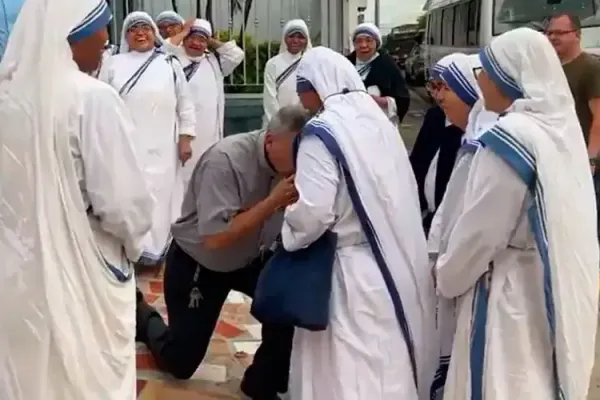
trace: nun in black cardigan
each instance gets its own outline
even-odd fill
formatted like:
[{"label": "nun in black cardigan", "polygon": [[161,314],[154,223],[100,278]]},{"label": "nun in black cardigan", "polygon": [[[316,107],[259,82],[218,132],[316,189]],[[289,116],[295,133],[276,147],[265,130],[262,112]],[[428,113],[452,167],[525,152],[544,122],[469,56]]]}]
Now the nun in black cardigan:
[{"label": "nun in black cardigan", "polygon": [[[453,170],[458,152],[462,144],[463,130],[456,126],[449,123],[444,112],[435,102],[427,112],[410,156],[410,160],[417,182],[421,209],[425,231],[428,235],[434,214],[441,203]],[[430,74],[431,78],[428,84],[428,90],[435,99],[436,93],[442,83],[441,74],[453,61],[457,57],[465,56],[461,53],[456,53],[441,59],[432,69]]]},{"label": "nun in black cardigan", "polygon": [[347,57],[357,69],[369,93],[386,113],[392,122],[397,125],[401,123],[408,110],[410,103],[410,95],[404,79],[400,70],[395,63],[392,57],[381,51],[382,36],[379,30],[374,24],[368,23],[358,24],[352,35],[354,47],[354,51]]},{"label": "nun in black cardigan", "polygon": [[414,172],[418,187],[423,223],[426,233],[428,233],[435,212],[443,199],[456,159],[457,154],[462,144],[463,131],[459,128],[447,123],[446,116],[440,106],[434,105],[427,112],[410,156],[410,161]]}]

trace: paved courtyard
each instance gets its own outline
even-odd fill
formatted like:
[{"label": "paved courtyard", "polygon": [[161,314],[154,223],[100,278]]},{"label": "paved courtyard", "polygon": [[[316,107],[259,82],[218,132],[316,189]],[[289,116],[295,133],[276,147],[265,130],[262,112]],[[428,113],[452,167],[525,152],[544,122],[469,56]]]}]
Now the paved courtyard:
[{"label": "paved courtyard", "polygon": [[[240,400],[239,381],[245,368],[251,361],[260,340],[260,328],[249,314],[249,299],[240,293],[232,292],[222,312],[220,321],[211,342],[206,359],[189,382],[177,382],[158,371],[144,345],[138,345],[137,363],[138,367],[138,400]],[[162,296],[162,278],[153,274],[145,274],[138,277],[138,283],[149,301],[165,315],[164,300]],[[592,379],[589,400],[600,400],[600,362],[598,362]],[[600,342],[596,349],[596,359],[600,358]]]},{"label": "paved courtyard", "polygon": [[[260,327],[249,314],[249,299],[240,293],[232,292],[224,307],[205,360],[190,380],[186,382],[175,381],[157,370],[150,354],[143,344],[138,344],[137,353],[138,381],[138,400],[211,400],[240,399],[238,391],[240,379],[245,368],[251,361],[260,341]],[[138,276],[138,284],[148,301],[166,318],[166,309],[162,292],[162,277],[153,273],[145,273]]]}]

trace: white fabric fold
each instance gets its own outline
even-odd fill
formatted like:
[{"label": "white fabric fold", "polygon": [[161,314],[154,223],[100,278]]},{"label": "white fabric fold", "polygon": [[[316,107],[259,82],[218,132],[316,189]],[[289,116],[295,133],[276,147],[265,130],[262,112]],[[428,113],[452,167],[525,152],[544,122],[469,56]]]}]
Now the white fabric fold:
[{"label": "white fabric fold", "polygon": [[[433,347],[435,332],[434,320],[435,298],[432,279],[427,266],[426,243],[420,216],[416,182],[410,166],[406,150],[396,130],[385,114],[367,93],[365,87],[353,65],[340,54],[323,47],[318,47],[306,53],[298,68],[298,79],[310,82],[324,102],[323,111],[313,120],[330,128],[346,158],[360,197],[376,232],[383,255],[390,268],[393,279],[401,295],[416,354],[420,398],[427,399],[437,353]],[[381,154],[389,155],[381,158]]]},{"label": "white fabric fold", "polygon": [[[0,70],[0,118],[1,122],[0,149],[0,251],[4,257],[0,273],[0,301],[4,305],[0,311],[0,398],[4,400],[81,400],[85,399],[134,400],[136,396],[135,373],[135,287],[131,267],[120,280],[105,263],[87,215],[71,142],[88,140],[83,134],[92,122],[83,115],[95,101],[105,104],[114,115],[102,115],[121,129],[119,139],[127,139],[126,116],[119,120],[122,104],[112,89],[80,71],[74,61],[68,40],[78,41],[97,32],[110,22],[110,12],[105,0],[63,0],[56,2],[41,0],[27,0],[15,25]],[[123,182],[113,178],[113,186],[93,195],[107,201],[116,190],[121,196],[118,202],[104,203],[105,211],[112,217],[135,211],[130,193],[121,192]],[[104,228],[114,221],[111,234],[143,232],[150,222],[142,220],[129,224],[122,220],[103,220]],[[115,155],[126,154],[126,140],[118,140]],[[111,171],[104,164],[97,172]],[[128,163],[136,161],[130,151]],[[132,208],[119,209],[123,204]]]},{"label": "white fabric fold", "polygon": [[543,227],[543,241],[548,250],[538,248],[543,259],[546,252],[552,296],[548,301],[553,304],[556,358],[559,383],[566,399],[585,399],[594,362],[594,349],[598,312],[598,268],[600,264],[597,234],[597,215],[593,184],[585,144],[575,111],[573,98],[557,55],[545,37],[540,33],[527,28],[520,28],[507,33],[492,41],[489,49],[497,77],[518,87],[524,96],[515,101],[504,117],[495,125],[508,133],[531,154],[537,178],[535,196]]}]

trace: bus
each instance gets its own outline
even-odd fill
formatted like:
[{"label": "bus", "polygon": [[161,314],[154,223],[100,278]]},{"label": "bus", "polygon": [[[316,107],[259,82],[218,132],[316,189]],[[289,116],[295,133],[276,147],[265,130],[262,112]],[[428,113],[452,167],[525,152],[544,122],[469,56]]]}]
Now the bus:
[{"label": "bus", "polygon": [[25,0],[0,0],[0,60],[1,60],[6,48],[10,31],[11,31],[14,24],[15,23],[20,10]]},{"label": "bus", "polygon": [[541,30],[550,16],[563,12],[579,16],[582,22],[582,45],[587,52],[600,55],[600,0],[430,0],[426,5],[426,29],[423,49],[427,70],[441,58],[455,52],[474,53],[488,44],[492,38],[517,27],[528,26]]}]

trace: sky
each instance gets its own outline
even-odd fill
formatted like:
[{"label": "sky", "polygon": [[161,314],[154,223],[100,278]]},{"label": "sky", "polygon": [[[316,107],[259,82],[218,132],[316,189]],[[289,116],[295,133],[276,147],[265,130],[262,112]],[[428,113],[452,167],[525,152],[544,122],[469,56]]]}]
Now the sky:
[{"label": "sky", "polygon": [[[418,16],[422,14],[422,10],[425,0],[379,0],[381,13],[380,24],[381,30],[385,32],[398,25],[415,22]],[[368,6],[366,14],[366,20],[374,23],[374,12],[373,12],[375,0],[368,0]]]}]

